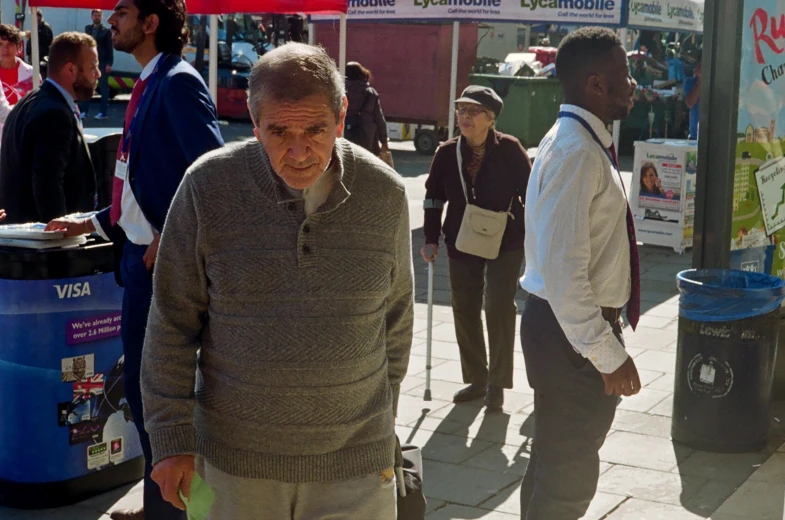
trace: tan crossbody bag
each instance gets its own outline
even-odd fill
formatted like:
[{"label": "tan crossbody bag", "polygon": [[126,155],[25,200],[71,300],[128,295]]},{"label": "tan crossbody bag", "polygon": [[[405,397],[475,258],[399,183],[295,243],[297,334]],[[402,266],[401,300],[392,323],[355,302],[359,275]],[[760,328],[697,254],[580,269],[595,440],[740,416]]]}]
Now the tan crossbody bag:
[{"label": "tan crossbody bag", "polygon": [[508,218],[516,219],[511,212],[512,206],[515,196],[511,198],[507,211],[491,211],[469,203],[467,188],[462,172],[461,139],[459,137],[456,148],[458,171],[466,201],[466,206],[456,241],[455,246],[461,252],[492,260],[498,257],[502,240],[506,227]]}]

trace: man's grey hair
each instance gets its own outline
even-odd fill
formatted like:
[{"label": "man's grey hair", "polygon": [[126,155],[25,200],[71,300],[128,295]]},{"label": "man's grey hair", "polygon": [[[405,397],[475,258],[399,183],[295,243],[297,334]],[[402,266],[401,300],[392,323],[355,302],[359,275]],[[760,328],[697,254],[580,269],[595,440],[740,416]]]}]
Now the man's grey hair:
[{"label": "man's grey hair", "polygon": [[290,42],[267,53],[259,59],[251,71],[248,86],[248,101],[252,119],[257,124],[263,103],[268,102],[296,102],[315,95],[321,95],[327,99],[334,111],[336,120],[339,118],[345,95],[345,82],[335,63],[321,46],[311,46],[306,44]]}]

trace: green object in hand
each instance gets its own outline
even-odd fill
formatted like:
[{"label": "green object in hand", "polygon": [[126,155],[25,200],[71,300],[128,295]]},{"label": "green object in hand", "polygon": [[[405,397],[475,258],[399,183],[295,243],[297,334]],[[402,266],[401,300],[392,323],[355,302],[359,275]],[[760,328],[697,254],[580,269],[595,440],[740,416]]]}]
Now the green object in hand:
[{"label": "green object in hand", "polygon": [[187,499],[180,490],[179,495],[187,509],[187,516],[188,520],[206,520],[213,504],[215,500],[214,492],[198,473],[194,473],[190,489],[189,497]]}]

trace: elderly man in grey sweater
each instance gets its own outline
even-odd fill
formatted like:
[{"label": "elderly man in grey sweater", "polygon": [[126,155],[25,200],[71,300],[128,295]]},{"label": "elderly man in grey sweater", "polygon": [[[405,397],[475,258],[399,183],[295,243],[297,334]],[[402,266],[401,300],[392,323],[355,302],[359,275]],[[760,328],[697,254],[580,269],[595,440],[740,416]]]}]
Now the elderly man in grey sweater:
[{"label": "elderly man in grey sweater", "polygon": [[187,497],[195,470],[213,487],[216,498],[210,518],[222,520],[345,519],[394,520],[396,492],[392,469],[396,445],[394,418],[400,384],[407,370],[413,328],[413,280],[407,197],[401,179],[391,168],[364,150],[341,138],[347,106],[343,80],[333,62],[321,48],[289,43],[263,56],[250,73],[249,104],[257,138],[207,154],[188,169],[168,215],[155,268],[154,293],[142,363],[142,385],[146,423],[154,456],[153,476],[168,501],[183,509],[178,490]]}]

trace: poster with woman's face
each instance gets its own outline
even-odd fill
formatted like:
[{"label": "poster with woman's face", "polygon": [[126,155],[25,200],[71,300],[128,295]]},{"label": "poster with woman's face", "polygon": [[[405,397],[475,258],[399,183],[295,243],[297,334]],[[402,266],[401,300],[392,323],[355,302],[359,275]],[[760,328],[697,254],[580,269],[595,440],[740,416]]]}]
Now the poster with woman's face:
[{"label": "poster with woman's face", "polygon": [[639,179],[638,194],[638,206],[642,208],[665,211],[679,212],[681,208],[681,189],[685,166],[676,154],[647,151],[643,162],[637,166]]}]

